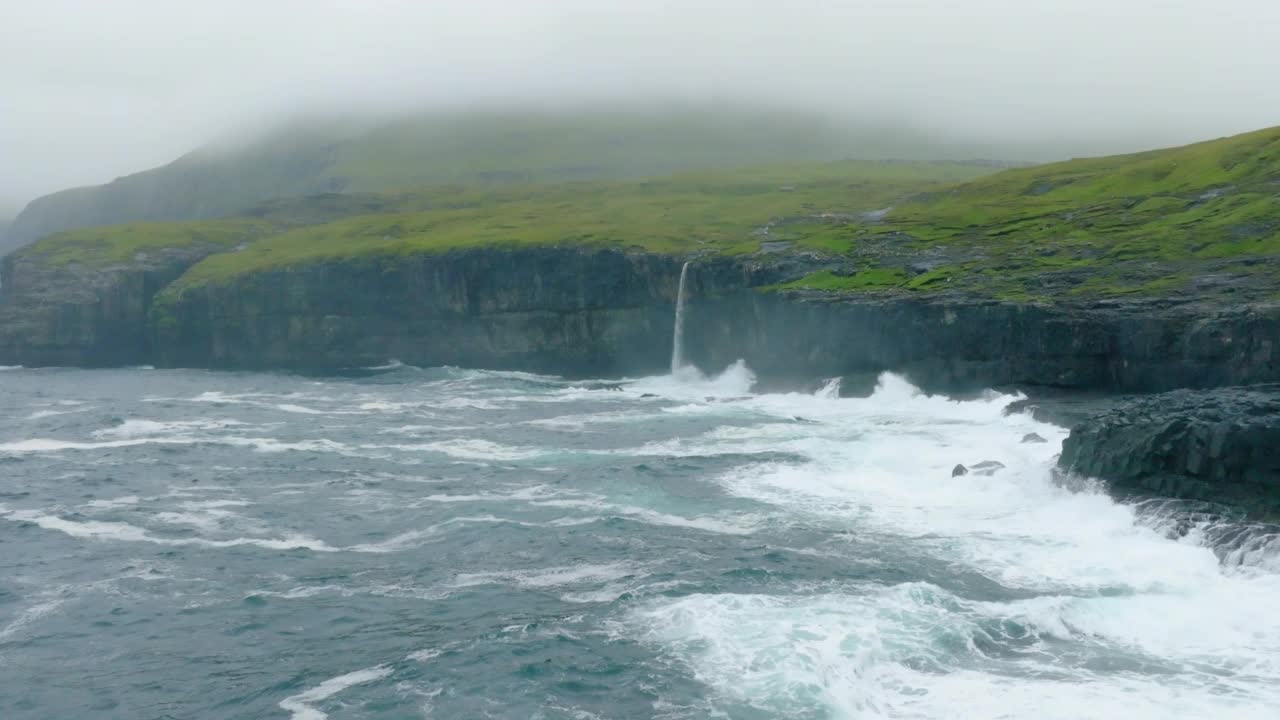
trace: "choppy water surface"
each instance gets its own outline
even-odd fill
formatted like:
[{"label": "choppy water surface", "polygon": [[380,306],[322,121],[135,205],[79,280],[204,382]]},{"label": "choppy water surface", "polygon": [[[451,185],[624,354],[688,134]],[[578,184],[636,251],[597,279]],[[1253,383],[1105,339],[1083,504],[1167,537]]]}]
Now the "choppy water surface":
[{"label": "choppy water surface", "polygon": [[[1222,563],[1196,529],[1174,541],[1132,507],[1055,485],[1049,471],[1065,432],[1021,415],[1003,416],[1009,395],[964,402],[925,397],[890,375],[870,399],[751,394],[749,372],[739,366],[714,379],[649,378],[615,384],[574,382],[520,374],[398,367],[351,379],[171,371],[0,371],[0,717],[7,718],[1065,718],[1275,718],[1280,707],[1280,576],[1265,542]],[[987,460],[1005,463],[995,475],[951,477],[951,467]],[[1050,442],[1020,443],[1032,431]]]}]

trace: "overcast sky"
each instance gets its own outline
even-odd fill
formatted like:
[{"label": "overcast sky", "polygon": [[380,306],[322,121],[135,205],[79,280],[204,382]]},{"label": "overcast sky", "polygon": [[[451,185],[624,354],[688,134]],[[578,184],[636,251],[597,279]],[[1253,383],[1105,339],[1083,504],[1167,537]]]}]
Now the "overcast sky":
[{"label": "overcast sky", "polygon": [[896,117],[925,126],[1005,138],[1038,138],[1050,135],[1137,137],[1156,145],[1280,124],[1280,0],[27,0],[0,0],[0,208],[64,187],[95,183],[162,163],[219,135],[313,108],[385,111],[418,104],[656,98],[735,98],[798,105],[829,113]]}]

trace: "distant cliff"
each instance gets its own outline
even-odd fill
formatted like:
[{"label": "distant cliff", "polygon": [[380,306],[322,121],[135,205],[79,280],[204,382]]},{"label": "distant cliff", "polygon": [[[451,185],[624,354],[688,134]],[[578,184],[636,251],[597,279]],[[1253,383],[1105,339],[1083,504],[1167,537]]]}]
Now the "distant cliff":
[{"label": "distant cliff", "polygon": [[[35,271],[10,258],[4,265],[5,290],[23,299],[3,305],[0,364],[142,364],[237,368],[338,368],[381,364],[392,358],[413,364],[505,368],[574,375],[608,375],[661,372],[669,360],[680,257],[609,250],[546,249],[457,251],[445,254],[337,261],[251,274],[228,281],[173,290],[168,283],[213,246],[151,256],[135,264],[85,277],[68,268]],[[712,372],[741,357],[764,376],[784,378],[850,377],[850,388],[886,369],[902,371],[926,389],[956,391],[1006,384],[1030,384],[1094,390],[1150,391],[1280,380],[1280,304],[1211,308],[1162,302],[1049,307],[961,297],[834,298],[809,291],[763,292],[759,289],[813,269],[800,261],[783,263],[746,259],[707,259],[691,268],[685,351],[693,362]]]},{"label": "distant cliff", "polygon": [[16,247],[61,230],[142,221],[158,221],[220,218],[235,214],[269,198],[321,192],[333,189],[331,181],[317,178],[316,174],[333,162],[331,155],[322,147],[288,145],[281,147],[264,147],[252,152],[217,153],[205,152],[193,153],[163,167],[119,178],[105,185],[70,189],[44,196],[33,201],[12,221],[7,237],[11,246]]},{"label": "distant cliff", "polygon": [[493,187],[439,186],[402,194],[333,194],[267,203],[240,218],[200,222],[127,224],[57,233],[6,258],[0,290],[0,364],[149,364],[244,368],[353,366],[388,361],[525,369],[566,374],[612,374],[660,371],[669,357],[676,286],[681,263],[693,259],[686,346],[690,359],[710,371],[742,357],[767,376],[861,378],[885,370],[901,370],[929,389],[963,389],[1005,384],[1134,391],[1280,381],[1280,127],[1186,147],[998,172],[958,164],[858,162],[685,174],[657,180]]}]

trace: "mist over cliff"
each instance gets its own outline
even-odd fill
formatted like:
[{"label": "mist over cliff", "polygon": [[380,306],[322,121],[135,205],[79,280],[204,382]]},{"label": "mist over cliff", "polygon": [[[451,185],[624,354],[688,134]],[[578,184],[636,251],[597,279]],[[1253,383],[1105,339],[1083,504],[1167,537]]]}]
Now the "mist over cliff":
[{"label": "mist over cliff", "polygon": [[587,106],[736,103],[815,114],[845,126],[901,127],[942,144],[988,145],[1003,157],[1034,160],[1171,145],[1271,125],[1280,115],[1280,92],[1273,80],[1276,55],[1269,30],[1280,24],[1280,6],[1269,0],[1226,0],[1212,6],[1179,0],[1083,0],[1071,3],[917,0],[805,0],[753,3],[749,8],[723,0],[628,2],[485,0],[463,3],[250,2],[174,3],[146,0],[97,3],[51,0],[7,3],[0,27],[0,157],[5,158],[0,197],[22,204],[49,192],[106,181],[167,163],[219,137],[253,137],[294,117],[334,113],[384,119],[407,113],[504,108],[571,111]]}]

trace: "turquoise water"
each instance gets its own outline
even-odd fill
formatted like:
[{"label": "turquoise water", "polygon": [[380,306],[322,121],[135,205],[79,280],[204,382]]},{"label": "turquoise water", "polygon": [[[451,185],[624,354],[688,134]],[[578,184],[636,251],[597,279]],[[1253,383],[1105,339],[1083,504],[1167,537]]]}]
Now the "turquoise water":
[{"label": "turquoise water", "polygon": [[[295,718],[1275,718],[1280,701],[1280,564],[1268,538],[1217,554],[1198,527],[1177,538],[1159,520],[1089,489],[1059,487],[1050,471],[1064,431],[1002,410],[1014,397],[993,394],[969,403],[923,397],[901,379],[886,375],[871,399],[839,399],[831,386],[812,394],[752,394],[750,371],[738,365],[717,377],[664,377],[594,383],[518,374],[395,366],[339,377],[145,370],[3,370],[0,387],[0,718]],[[1003,462],[995,474],[951,478],[953,465]],[[1050,442],[1023,445],[1029,431]]]}]

